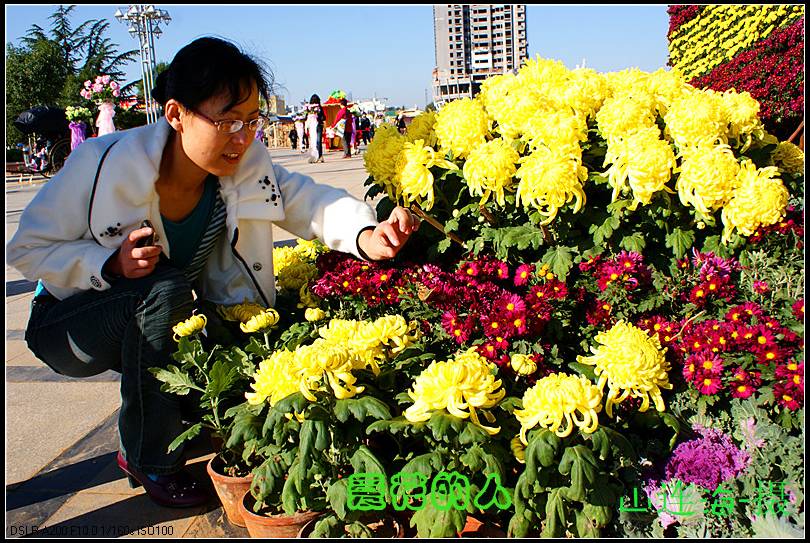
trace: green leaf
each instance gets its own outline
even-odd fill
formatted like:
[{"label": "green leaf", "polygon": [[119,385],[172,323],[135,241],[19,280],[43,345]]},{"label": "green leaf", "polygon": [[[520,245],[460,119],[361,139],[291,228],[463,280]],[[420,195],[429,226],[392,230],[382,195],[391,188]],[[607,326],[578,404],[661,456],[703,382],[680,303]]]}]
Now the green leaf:
[{"label": "green leaf", "polygon": [[161,387],[161,391],[168,392],[180,395],[187,395],[191,389],[198,389],[189,375],[174,365],[168,365],[166,369],[160,368],[149,368],[149,371],[160,381],[164,383]]},{"label": "green leaf", "polygon": [[693,230],[686,230],[676,227],[672,232],[666,236],[666,246],[672,248],[674,256],[680,260],[694,244],[695,240],[695,234]]},{"label": "green leaf", "polygon": [[568,367],[580,374],[595,382],[598,380],[594,371],[594,366],[584,364],[577,362],[569,362]]},{"label": "green leaf", "polygon": [[561,537],[565,534],[566,520],[566,509],[562,492],[565,488],[554,488],[549,493],[545,511],[546,514],[545,525],[540,537]]},{"label": "green leaf", "polygon": [[237,379],[238,367],[232,367],[228,368],[221,360],[217,360],[213,365],[209,373],[209,381],[202,399],[216,398],[220,397],[224,392],[228,390]]},{"label": "green leaf", "polygon": [[197,436],[200,432],[202,428],[202,423],[197,423],[192,426],[182,433],[168,446],[167,453],[171,453],[173,451],[181,444],[186,440],[190,440]]},{"label": "green leaf", "polygon": [[440,411],[434,411],[427,423],[428,426],[432,431],[434,439],[438,441],[443,441],[447,442],[451,436],[450,431],[451,427],[457,435],[462,428],[463,421],[457,417],[445,413]]},{"label": "green leaf", "polygon": [[402,473],[420,473],[428,478],[430,478],[433,473],[439,471],[444,468],[442,461],[441,453],[437,451],[427,453],[416,456],[406,463],[402,469]]},{"label": "green leaf", "polygon": [[450,238],[443,238],[437,245],[437,250],[439,253],[443,253],[447,251],[451,246],[451,242],[452,243]]},{"label": "green leaf", "polygon": [[537,475],[540,470],[541,466],[546,467],[551,466],[554,462],[560,443],[560,439],[546,428],[538,432],[534,432],[528,443],[525,453],[526,471],[527,481],[531,484],[537,480]]},{"label": "green leaf", "polygon": [[582,511],[574,511],[576,523],[575,521],[576,536],[580,538],[594,538],[599,537],[599,531],[590,518]]},{"label": "green leaf", "polygon": [[471,422],[465,422],[464,427],[458,438],[460,444],[465,445],[472,443],[485,443],[491,439],[485,430]]},{"label": "green leaf", "polygon": [[385,469],[380,461],[366,445],[360,445],[350,459],[350,462],[356,473],[381,473],[385,475]]},{"label": "green leaf", "polygon": [[542,258],[542,263],[548,264],[552,272],[559,279],[563,281],[573,265],[574,250],[570,247],[564,246],[556,246],[548,249]]},{"label": "green leaf", "polygon": [[453,508],[445,511],[441,511],[434,508],[430,494],[427,494],[424,500],[425,506],[414,514],[411,520],[411,526],[417,526],[418,537],[425,538],[455,537],[462,531],[466,521],[466,512],[457,510]]},{"label": "green leaf", "polygon": [[589,232],[593,234],[593,239],[594,245],[601,246],[604,242],[606,240],[610,238],[615,230],[618,229],[621,223],[617,217],[613,216],[608,216],[601,225],[598,226],[594,224],[589,228]]},{"label": "green leaf", "polygon": [[670,450],[674,448],[679,434],[681,425],[677,418],[671,414],[666,412],[661,412],[659,415],[664,424],[674,430],[674,434],[671,438],[669,444]]},{"label": "green leaf", "polygon": [[339,479],[333,482],[328,488],[326,494],[330,507],[341,520],[345,519],[347,513],[346,508],[348,496],[347,479]]},{"label": "green leaf", "polygon": [[646,241],[643,234],[639,232],[635,232],[629,235],[624,236],[620,243],[620,247],[630,251],[641,253],[646,246]]},{"label": "green leaf", "polygon": [[570,500],[584,502],[587,489],[591,487],[596,478],[599,471],[599,467],[596,460],[593,456],[591,450],[582,445],[565,448],[558,470],[563,475],[570,475],[571,481],[571,486],[566,489],[561,489],[565,497]]}]

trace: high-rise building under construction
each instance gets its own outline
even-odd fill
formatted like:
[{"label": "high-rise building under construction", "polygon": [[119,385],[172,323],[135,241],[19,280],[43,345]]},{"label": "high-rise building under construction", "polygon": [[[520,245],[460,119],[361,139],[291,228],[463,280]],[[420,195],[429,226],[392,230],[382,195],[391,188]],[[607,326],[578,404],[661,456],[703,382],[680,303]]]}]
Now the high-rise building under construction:
[{"label": "high-rise building under construction", "polygon": [[447,102],[462,97],[474,97],[478,92],[482,81],[490,76],[517,70],[527,57],[526,5],[474,5],[434,5],[434,25],[436,66],[433,71],[433,100],[438,107]]}]

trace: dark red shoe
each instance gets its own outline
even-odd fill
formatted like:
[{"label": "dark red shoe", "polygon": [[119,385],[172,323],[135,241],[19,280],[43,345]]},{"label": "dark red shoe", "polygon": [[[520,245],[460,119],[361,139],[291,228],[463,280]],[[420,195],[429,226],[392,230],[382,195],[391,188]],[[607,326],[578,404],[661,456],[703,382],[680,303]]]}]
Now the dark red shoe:
[{"label": "dark red shoe", "polygon": [[195,480],[189,473],[184,470],[168,475],[160,475],[155,482],[145,474],[140,472],[129,466],[119,450],[117,458],[118,465],[127,475],[131,488],[143,486],[147,494],[153,501],[161,506],[179,508],[193,507],[201,505],[208,501],[209,495],[199,482]]}]

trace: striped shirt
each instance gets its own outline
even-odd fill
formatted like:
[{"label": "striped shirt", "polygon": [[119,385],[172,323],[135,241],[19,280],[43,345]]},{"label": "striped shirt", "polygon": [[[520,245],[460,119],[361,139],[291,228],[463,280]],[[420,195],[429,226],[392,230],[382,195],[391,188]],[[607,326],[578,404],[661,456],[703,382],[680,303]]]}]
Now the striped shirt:
[{"label": "striped shirt", "polygon": [[194,283],[203,269],[219,237],[225,229],[226,219],[226,208],[219,191],[219,184],[217,183],[214,206],[206,229],[191,260],[183,270],[190,283]]},{"label": "striped shirt", "polygon": [[226,217],[226,208],[219,191],[219,182],[216,176],[210,175],[206,180],[202,197],[190,214],[179,222],[173,221],[161,216],[168,243],[172,250],[171,256],[168,261],[172,265],[183,271],[189,282],[193,284],[200,274],[218,239],[225,227]]}]

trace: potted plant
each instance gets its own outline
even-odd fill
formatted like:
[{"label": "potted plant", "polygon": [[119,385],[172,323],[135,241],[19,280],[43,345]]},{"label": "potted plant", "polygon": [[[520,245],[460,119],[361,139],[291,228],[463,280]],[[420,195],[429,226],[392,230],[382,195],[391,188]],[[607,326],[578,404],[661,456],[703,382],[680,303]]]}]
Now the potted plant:
[{"label": "potted plant", "polygon": [[[318,513],[330,510],[313,527],[313,535],[369,534],[379,515],[369,515],[353,507],[348,486],[349,478],[356,473],[386,480],[388,469],[367,444],[366,426],[373,421],[391,418],[388,406],[378,396],[377,379],[393,354],[400,352],[416,339],[415,323],[408,324],[401,316],[388,316],[372,321],[351,321],[335,319],[317,329],[318,339],[310,343],[311,334],[304,329],[297,341],[289,332],[280,341],[297,345],[293,351],[279,349],[261,364],[251,386],[255,392],[247,394],[248,402],[266,410],[259,453],[266,460],[254,470],[254,481],[243,503],[246,510],[250,506],[264,524],[302,521],[293,538],[311,518],[302,512]],[[388,495],[381,495],[382,506],[389,502]],[[249,531],[254,514],[247,519]]]},{"label": "potted plant", "polygon": [[[252,477],[251,472],[256,460],[256,446],[261,428],[257,411],[244,403],[244,392],[256,366],[247,352],[236,345],[225,347],[218,343],[207,349],[199,338],[199,332],[208,324],[209,336],[222,337],[225,331],[210,332],[224,324],[219,321],[211,322],[201,313],[174,327],[179,350],[172,356],[180,365],[170,365],[166,368],[149,368],[155,377],[164,383],[162,390],[185,396],[193,394],[199,403],[200,421],[192,425],[172,442],[170,450],[177,448],[180,444],[197,436],[204,427],[212,432],[212,440],[219,442],[219,452],[208,463],[207,469],[230,523],[244,527],[238,508],[238,502],[248,487]],[[255,304],[244,303],[237,306],[219,308],[219,313],[227,320],[241,321],[238,326],[246,333],[266,333],[278,320],[278,314],[272,309],[267,310]]]}]

